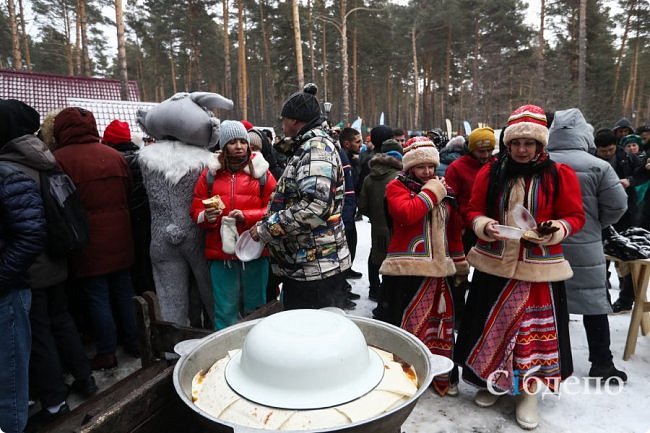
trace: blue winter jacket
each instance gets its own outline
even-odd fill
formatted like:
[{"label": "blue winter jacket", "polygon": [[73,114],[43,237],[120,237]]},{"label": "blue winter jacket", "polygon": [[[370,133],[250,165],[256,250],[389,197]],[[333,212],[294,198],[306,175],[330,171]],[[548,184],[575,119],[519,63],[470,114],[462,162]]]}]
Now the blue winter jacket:
[{"label": "blue winter jacket", "polygon": [[46,225],[42,201],[37,184],[28,176],[14,167],[0,162],[0,293],[6,290],[28,288],[27,270],[44,248],[46,237]]},{"label": "blue winter jacket", "polygon": [[355,222],[355,217],[357,206],[357,197],[355,192],[356,186],[354,182],[354,178],[352,164],[345,150],[339,147],[337,148],[343,168],[345,184],[345,193],[342,212],[342,217],[344,224],[347,228],[354,226]]}]

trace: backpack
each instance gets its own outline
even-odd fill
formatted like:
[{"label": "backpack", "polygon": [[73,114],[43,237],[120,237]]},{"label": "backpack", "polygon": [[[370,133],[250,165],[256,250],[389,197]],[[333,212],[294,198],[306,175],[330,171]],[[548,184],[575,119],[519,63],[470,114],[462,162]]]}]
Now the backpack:
[{"label": "backpack", "polygon": [[80,250],[88,243],[89,237],[88,225],[84,210],[73,182],[67,174],[57,167],[51,170],[39,172],[40,189],[46,218],[48,239],[46,252],[53,257],[63,257],[68,256]]}]

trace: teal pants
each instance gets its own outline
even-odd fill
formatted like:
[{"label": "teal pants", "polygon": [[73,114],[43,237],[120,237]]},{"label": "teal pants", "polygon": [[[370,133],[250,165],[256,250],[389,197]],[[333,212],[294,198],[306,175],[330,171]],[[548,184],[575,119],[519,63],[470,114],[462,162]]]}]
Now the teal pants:
[{"label": "teal pants", "polygon": [[236,323],[239,319],[240,315],[245,316],[266,302],[266,288],[269,275],[269,264],[266,256],[258,259],[244,263],[237,260],[227,261],[218,260],[210,262],[210,273],[213,291],[215,310],[215,329],[220,330]]}]

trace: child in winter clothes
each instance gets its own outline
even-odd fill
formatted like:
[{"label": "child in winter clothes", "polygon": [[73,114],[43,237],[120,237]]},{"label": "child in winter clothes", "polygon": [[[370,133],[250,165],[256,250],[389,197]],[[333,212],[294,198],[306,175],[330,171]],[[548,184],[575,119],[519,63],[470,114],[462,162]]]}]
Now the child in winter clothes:
[{"label": "child in winter clothes", "polygon": [[[432,141],[424,137],[415,137],[406,142],[403,160],[403,171],[386,186],[386,200],[392,233],[386,257],[379,271],[384,275],[380,300],[387,321],[412,333],[422,340],[434,354],[452,357],[454,316],[452,294],[447,277],[468,275],[469,267],[464,254],[461,238],[462,223],[449,197],[451,193],[442,179],[436,176],[435,172],[440,160],[438,152]],[[432,386],[441,395],[457,395],[458,374],[456,368],[450,376],[438,376]]]},{"label": "child in winter clothes", "polygon": [[[227,229],[224,224],[236,223],[236,230],[238,234],[245,232],[263,217],[276,182],[269,170],[269,166],[260,153],[252,152],[249,145],[247,132],[242,123],[238,121],[225,121],[221,124],[219,144],[220,150],[208,161],[208,168],[203,171],[196,184],[190,212],[193,219],[205,232],[206,247],[205,256],[210,262],[210,272],[214,298],[215,328],[219,330],[236,323],[241,315],[246,315],[266,302],[266,287],[269,274],[269,264],[266,256],[245,263],[241,262],[234,253],[234,237],[221,237]],[[206,207],[203,201],[218,194],[226,208],[220,209]],[[240,303],[244,308],[240,312]]]}]

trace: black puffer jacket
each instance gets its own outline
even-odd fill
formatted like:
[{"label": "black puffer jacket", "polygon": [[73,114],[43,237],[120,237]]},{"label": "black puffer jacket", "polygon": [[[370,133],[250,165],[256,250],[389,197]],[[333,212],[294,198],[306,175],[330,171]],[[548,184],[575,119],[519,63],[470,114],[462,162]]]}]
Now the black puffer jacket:
[{"label": "black puffer jacket", "polygon": [[132,221],[149,221],[150,217],[149,203],[147,193],[143,183],[143,178],[139,163],[139,153],[140,148],[132,142],[125,142],[110,146],[121,153],[127,162],[131,179],[129,194],[128,199],[130,213]]},{"label": "black puffer jacket", "polygon": [[36,183],[25,174],[13,167],[5,163],[0,163],[0,292],[12,289],[23,289],[29,287],[26,276],[28,269],[43,249],[46,241],[46,225],[41,197]]}]

